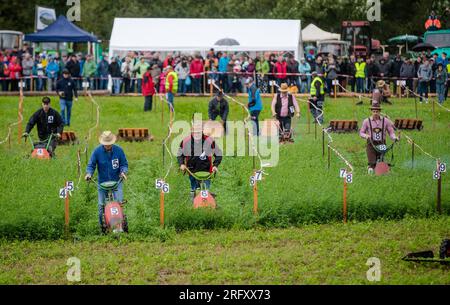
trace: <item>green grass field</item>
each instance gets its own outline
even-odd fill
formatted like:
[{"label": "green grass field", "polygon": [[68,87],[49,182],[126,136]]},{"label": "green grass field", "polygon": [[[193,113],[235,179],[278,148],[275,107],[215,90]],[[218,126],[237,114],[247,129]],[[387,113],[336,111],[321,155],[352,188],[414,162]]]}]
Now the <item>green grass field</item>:
[{"label": "green grass field", "polygon": [[[367,257],[379,255],[390,262],[386,282],[391,283],[449,283],[442,269],[414,268],[397,261],[405,252],[438,246],[440,239],[449,236],[449,216],[436,216],[436,181],[431,177],[436,162],[416,149],[415,168],[411,169],[411,147],[404,139],[395,148],[395,165],[388,176],[379,177],[367,176],[366,168],[365,142],[356,134],[333,134],[334,144],[355,167],[353,183],[348,186],[349,224],[341,226],[343,181],[339,177],[339,169],[346,166],[333,154],[331,158],[331,167],[327,170],[327,159],[323,155],[320,129],[315,140],[314,124],[308,133],[306,103],[301,103],[302,116],[297,127],[296,144],[281,146],[279,166],[265,169],[267,174],[259,185],[259,215],[253,216],[253,193],[248,181],[252,171],[252,157],[225,157],[219,168],[220,172],[212,186],[221,209],[215,211],[193,210],[188,197],[188,178],[179,173],[176,166],[171,168],[167,181],[172,189],[166,196],[166,229],[159,228],[159,194],[154,185],[155,179],[163,176],[168,167],[162,164],[162,141],[167,133],[168,112],[165,104],[165,122],[161,125],[161,103],[153,113],[143,113],[143,97],[95,97],[100,106],[100,124],[98,132],[109,129],[115,132],[122,127],[147,127],[156,138],[152,143],[117,143],[125,149],[131,172],[123,190],[129,203],[126,208],[131,234],[110,245],[113,237],[98,237],[96,188],[82,181],[71,198],[70,237],[75,243],[60,240],[64,235],[64,203],[57,193],[67,179],[78,182],[76,150],[84,150],[83,139],[94,123],[91,101],[82,96],[73,108],[71,128],[80,139],[80,145],[57,147],[57,159],[49,162],[29,159],[30,143],[17,144],[17,128],[13,129],[11,149],[7,143],[0,146],[0,235],[2,252],[1,281],[7,283],[64,283],[65,256],[74,253],[108,252],[112,266],[116,260],[137,263],[109,277],[104,266],[101,272],[94,271],[101,262],[94,259],[88,263],[90,269],[83,283],[317,283],[364,283]],[[448,163],[450,159],[449,113],[437,107],[434,130],[430,103],[418,107],[419,118],[424,120],[425,130],[406,132],[426,151]],[[368,102],[363,106],[354,106],[352,98],[327,99],[325,110],[325,123],[332,119],[356,119],[360,122],[369,115]],[[207,97],[175,99],[176,119],[189,121],[194,112],[207,113]],[[0,138],[6,137],[8,124],[17,121],[18,97],[0,97]],[[394,100],[394,106],[385,106],[384,112],[393,117],[415,117],[414,99]],[[442,183],[442,202],[444,215],[450,215],[449,175],[444,173]],[[25,97],[24,116],[26,121],[40,106],[40,97]],[[242,110],[232,102],[230,120],[242,120]],[[33,261],[42,261],[36,257],[42,257],[61,264],[30,267]],[[242,273],[236,272],[235,259],[240,252],[244,255]],[[234,253],[222,249],[228,240],[239,245]],[[260,119],[270,118],[269,99],[265,99],[265,107]],[[97,144],[97,131],[89,143],[89,153]],[[246,249],[254,249],[256,256],[254,262]],[[138,260],[142,260],[150,269],[141,269]],[[289,268],[289,264],[304,265],[301,269]],[[349,275],[344,269],[358,265]],[[82,173],[86,164],[86,157],[82,155]],[[328,249],[339,253],[327,257]],[[379,249],[385,256],[366,249]],[[59,110],[59,104],[54,100],[53,107]],[[163,262],[156,262],[153,256],[161,258]],[[164,271],[165,262],[172,267]],[[256,247],[254,239],[262,239]],[[279,266],[274,273],[269,268]],[[204,260],[200,248],[206,252]],[[110,253],[104,249],[116,249]]]}]

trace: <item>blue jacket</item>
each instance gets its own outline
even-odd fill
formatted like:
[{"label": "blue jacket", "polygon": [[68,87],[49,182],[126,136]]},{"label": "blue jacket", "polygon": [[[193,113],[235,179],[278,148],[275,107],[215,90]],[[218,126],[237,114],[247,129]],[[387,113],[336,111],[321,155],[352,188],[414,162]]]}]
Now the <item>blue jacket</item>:
[{"label": "blue jacket", "polygon": [[[58,78],[59,68],[59,64],[54,61],[50,61],[52,62],[49,62],[46,68],[46,71],[47,77],[52,78]],[[51,72],[54,72],[54,75],[52,76]]]},{"label": "blue jacket", "polygon": [[87,168],[86,172],[92,176],[97,166],[98,172],[98,182],[101,183],[108,181],[118,181],[121,173],[128,173],[128,162],[126,158],[125,154],[122,148],[116,145],[112,146],[112,152],[107,152],[103,146],[104,145],[99,145],[93,152],[90,158]]},{"label": "blue jacket", "polygon": [[[253,106],[249,107],[249,111],[257,111],[257,110],[261,111],[263,107],[262,101],[259,88],[258,87],[257,89],[255,84],[251,84],[253,85],[248,89],[248,99],[249,105],[253,100],[257,103]],[[253,98],[253,92],[255,96]]]},{"label": "blue jacket", "polygon": [[227,67],[229,62],[229,58],[227,57],[222,57],[219,59],[219,63],[218,70],[220,72],[227,72]]}]

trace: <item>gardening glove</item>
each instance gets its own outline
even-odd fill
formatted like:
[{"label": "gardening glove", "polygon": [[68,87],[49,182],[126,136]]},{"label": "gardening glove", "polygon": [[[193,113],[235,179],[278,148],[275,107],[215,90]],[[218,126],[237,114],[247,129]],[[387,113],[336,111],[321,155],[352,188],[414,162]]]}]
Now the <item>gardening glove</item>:
[{"label": "gardening glove", "polygon": [[218,168],[215,166],[212,168],[212,172],[217,173],[218,172]]},{"label": "gardening glove", "polygon": [[92,177],[91,174],[86,174],[85,179],[86,181],[90,181]]},{"label": "gardening glove", "polygon": [[125,180],[127,180],[127,177],[125,173],[123,171],[120,175],[120,177],[121,177]]},{"label": "gardening glove", "polygon": [[180,166],[180,170],[184,172],[184,170],[185,172],[187,168],[185,164],[183,164]]},{"label": "gardening glove", "polygon": [[29,136],[30,135],[26,132],[25,131],[22,135],[23,138],[25,138]]},{"label": "gardening glove", "polygon": [[57,138],[61,138],[61,134],[59,133],[57,133],[56,136]]}]

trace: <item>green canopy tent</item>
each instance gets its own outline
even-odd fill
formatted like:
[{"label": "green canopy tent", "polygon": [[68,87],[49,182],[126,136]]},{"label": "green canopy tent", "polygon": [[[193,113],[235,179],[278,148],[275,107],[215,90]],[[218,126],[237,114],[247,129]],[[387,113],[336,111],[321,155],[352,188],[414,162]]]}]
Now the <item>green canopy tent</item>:
[{"label": "green canopy tent", "polygon": [[406,52],[408,52],[408,43],[412,43],[415,44],[419,41],[419,37],[418,36],[405,34],[406,35],[402,35],[390,38],[388,41],[388,43],[392,45],[399,44],[405,44],[406,46]]}]

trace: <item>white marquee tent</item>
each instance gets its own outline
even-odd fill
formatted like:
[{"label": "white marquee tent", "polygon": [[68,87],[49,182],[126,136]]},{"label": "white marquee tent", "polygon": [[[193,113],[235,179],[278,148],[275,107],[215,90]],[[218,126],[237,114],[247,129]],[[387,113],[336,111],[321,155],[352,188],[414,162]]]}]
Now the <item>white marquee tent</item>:
[{"label": "white marquee tent", "polygon": [[305,42],[315,42],[323,40],[340,40],[340,34],[337,34],[325,31],[313,24],[309,24],[309,25],[305,27],[302,31],[302,41]]},{"label": "white marquee tent", "polygon": [[[205,52],[212,48],[216,50],[233,51],[281,51],[292,52],[296,58],[303,56],[303,48],[301,38],[301,20],[244,19],[187,19],[181,18],[177,19],[163,18],[115,18],[109,47],[110,57],[129,51],[192,52],[196,51]],[[215,46],[216,41],[225,38],[230,38],[238,41],[240,45],[226,46]]]}]

